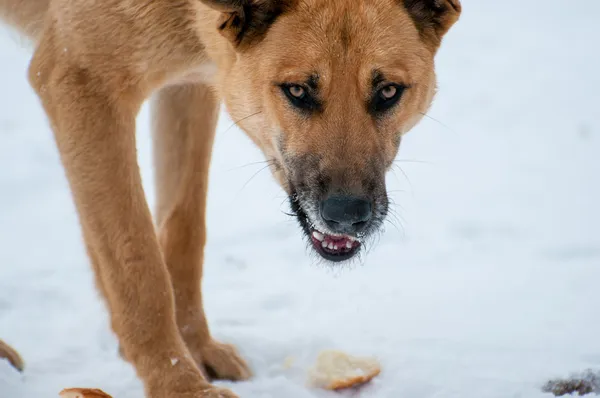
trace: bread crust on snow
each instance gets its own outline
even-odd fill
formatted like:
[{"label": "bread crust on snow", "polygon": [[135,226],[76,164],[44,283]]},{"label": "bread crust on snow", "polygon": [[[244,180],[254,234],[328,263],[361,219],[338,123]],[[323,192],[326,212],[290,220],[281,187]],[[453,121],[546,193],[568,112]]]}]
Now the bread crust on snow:
[{"label": "bread crust on snow", "polygon": [[315,387],[331,390],[340,390],[355,387],[367,383],[380,374],[381,369],[379,364],[375,358],[355,357],[340,351],[328,350],[320,353],[317,359],[316,365],[312,368],[309,374],[309,383]]},{"label": "bread crust on snow", "polygon": [[70,389],[65,389],[59,393],[61,398],[112,398],[111,396],[98,389],[88,389],[72,388],[68,388]]}]

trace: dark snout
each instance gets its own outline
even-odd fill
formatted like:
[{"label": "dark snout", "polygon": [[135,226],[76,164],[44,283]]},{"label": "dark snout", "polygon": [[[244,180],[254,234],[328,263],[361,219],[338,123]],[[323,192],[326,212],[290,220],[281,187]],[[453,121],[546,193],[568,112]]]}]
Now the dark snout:
[{"label": "dark snout", "polygon": [[290,200],[291,208],[315,251],[324,259],[334,262],[340,262],[348,260],[355,256],[370,239],[381,227],[388,211],[388,200],[386,190],[383,163],[375,161],[364,162],[361,156],[354,158],[345,156],[337,156],[334,162],[330,157],[325,161],[320,157],[314,156],[286,159],[286,167],[289,171]]},{"label": "dark snout", "polygon": [[321,204],[321,216],[326,225],[332,232],[342,234],[349,234],[353,235],[359,233],[366,227],[372,216],[372,206],[371,202],[362,198],[353,196],[335,195],[327,198]]}]

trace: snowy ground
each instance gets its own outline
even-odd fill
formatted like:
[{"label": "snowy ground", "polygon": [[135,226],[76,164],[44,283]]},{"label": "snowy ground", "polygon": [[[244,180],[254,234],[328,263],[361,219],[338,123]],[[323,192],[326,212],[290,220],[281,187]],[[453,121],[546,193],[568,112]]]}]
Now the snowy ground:
[{"label": "snowy ground", "polygon": [[[464,17],[448,37],[438,59],[440,93],[430,115],[441,122],[426,119],[406,138],[399,158],[422,162],[399,162],[408,179],[398,169],[388,180],[403,221],[399,229],[390,226],[361,266],[337,271],[314,266],[294,221],[284,215],[283,195],[265,170],[243,187],[261,165],[238,168],[262,157],[238,129],[226,130],[232,122],[223,114],[213,165],[214,182],[210,195],[205,287],[208,313],[215,336],[238,345],[257,375],[252,381],[231,386],[242,397],[330,397],[305,387],[305,371],[322,348],[339,348],[352,353],[379,356],[384,370],[377,382],[358,393],[342,395],[381,398],[470,398],[545,397],[538,388],[548,378],[600,366],[600,93],[600,56],[594,47],[600,37],[598,0],[550,0],[464,1]],[[30,50],[11,33],[0,32],[0,337],[18,348],[28,363],[23,376],[0,362],[0,398],[52,397],[65,386],[99,387],[119,398],[142,398],[142,391],[131,367],[119,359],[103,307],[94,290],[72,203],[46,120],[24,77]],[[147,107],[140,116],[140,160],[153,204]],[[288,356],[296,359],[291,370],[283,367]]]}]

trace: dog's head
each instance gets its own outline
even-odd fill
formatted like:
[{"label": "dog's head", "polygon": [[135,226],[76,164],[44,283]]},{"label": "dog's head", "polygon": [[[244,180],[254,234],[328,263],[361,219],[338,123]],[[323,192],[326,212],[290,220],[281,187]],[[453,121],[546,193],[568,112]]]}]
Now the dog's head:
[{"label": "dog's head", "polygon": [[461,8],[458,0],[203,0],[206,5],[219,11],[217,27],[234,50],[228,60],[223,61],[220,85],[229,114],[261,149],[269,160],[275,177],[289,195],[292,207],[303,229],[320,255],[330,261],[343,261],[352,257],[360,250],[362,242],[380,228],[388,210],[385,176],[397,153],[402,136],[420,120],[430,105],[435,92],[434,58],[443,36],[459,17]]}]

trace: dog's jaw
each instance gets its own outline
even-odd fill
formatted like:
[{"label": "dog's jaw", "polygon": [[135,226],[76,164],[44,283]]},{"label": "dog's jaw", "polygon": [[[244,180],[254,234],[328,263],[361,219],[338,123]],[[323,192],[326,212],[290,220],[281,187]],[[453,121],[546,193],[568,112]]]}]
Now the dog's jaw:
[{"label": "dog's jaw", "polygon": [[325,227],[320,225],[321,223],[315,222],[316,216],[311,217],[311,211],[305,209],[298,195],[295,193],[289,196],[292,213],[298,221],[302,230],[314,251],[324,259],[331,262],[336,263],[347,261],[356,256],[361,250],[363,246],[360,237],[336,234],[331,232]]},{"label": "dog's jaw", "polygon": [[352,258],[360,251],[362,244],[358,239],[348,235],[331,235],[314,229],[311,234],[311,242],[316,252],[326,259],[333,262],[340,262],[348,260]]}]

